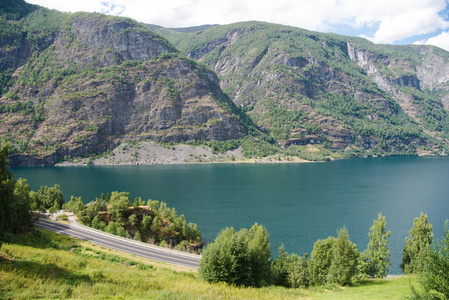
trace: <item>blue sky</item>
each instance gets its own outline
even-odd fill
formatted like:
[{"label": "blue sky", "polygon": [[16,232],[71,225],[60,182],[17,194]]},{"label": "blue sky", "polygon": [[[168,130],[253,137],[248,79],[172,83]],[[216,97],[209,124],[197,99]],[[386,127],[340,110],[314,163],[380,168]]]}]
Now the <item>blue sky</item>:
[{"label": "blue sky", "polygon": [[81,11],[97,12],[130,17],[145,23],[155,24],[167,27],[186,27],[207,24],[227,24],[241,21],[256,20],[288,25],[323,32],[331,32],[344,35],[364,37],[376,43],[395,44],[431,44],[449,51],[449,0],[295,0],[224,0],[123,0],[26,0],[27,2],[44,6],[53,9],[70,12]]}]

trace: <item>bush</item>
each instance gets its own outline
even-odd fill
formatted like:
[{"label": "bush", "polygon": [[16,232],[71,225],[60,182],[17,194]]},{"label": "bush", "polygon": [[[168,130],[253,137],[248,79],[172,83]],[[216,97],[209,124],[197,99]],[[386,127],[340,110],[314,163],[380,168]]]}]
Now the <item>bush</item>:
[{"label": "bush", "polygon": [[286,287],[290,287],[294,288],[301,287],[307,287],[309,284],[309,277],[308,262],[307,260],[308,254],[302,257],[295,254],[288,255],[284,248],[283,244],[279,249],[279,255],[277,259],[273,262],[272,267],[272,273],[274,284]]},{"label": "bush", "polygon": [[250,230],[244,229],[237,232],[232,228],[227,228],[221,232],[214,242],[210,244],[204,251],[200,264],[200,269],[199,273],[201,278],[209,282],[218,282],[222,281],[232,284],[250,286],[263,286],[270,282],[270,251],[268,235],[264,227],[260,226],[256,222]]}]

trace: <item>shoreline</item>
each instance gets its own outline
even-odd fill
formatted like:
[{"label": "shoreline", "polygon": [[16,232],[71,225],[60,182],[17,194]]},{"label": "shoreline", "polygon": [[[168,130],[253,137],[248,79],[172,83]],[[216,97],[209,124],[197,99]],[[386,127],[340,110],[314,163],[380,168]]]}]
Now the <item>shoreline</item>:
[{"label": "shoreline", "polygon": [[250,163],[254,164],[261,163],[265,164],[270,163],[309,163],[314,162],[296,157],[281,157],[281,155],[275,155],[271,157],[261,158],[252,158],[248,159],[243,156],[241,147],[222,153],[213,153],[211,149],[205,146],[192,146],[183,144],[165,147],[153,142],[141,142],[137,144],[125,143],[118,146],[107,155],[95,158],[78,158],[62,162],[54,166],[98,166],[105,165],[109,166],[128,165],[148,165],[201,164],[222,163],[241,164]]},{"label": "shoreline", "polygon": [[[279,153],[267,157],[259,158],[247,158],[243,156],[241,147],[221,153],[215,153],[208,147],[204,145],[188,145],[184,144],[172,145],[161,145],[151,141],[143,141],[141,142],[126,142],[121,144],[115,148],[95,157],[77,158],[66,157],[66,160],[52,165],[57,167],[72,166],[94,166],[147,165],[175,165],[180,164],[184,165],[193,164],[273,164],[296,163],[308,163],[334,161],[344,159],[389,157],[389,155],[349,157],[340,154],[334,155],[327,154],[323,160],[308,160],[295,156],[289,156]],[[447,154],[437,154],[433,152],[421,150],[411,156],[420,157],[447,157]],[[307,150],[311,153],[321,151],[312,145],[308,145]],[[31,166],[40,166],[33,163]]]}]

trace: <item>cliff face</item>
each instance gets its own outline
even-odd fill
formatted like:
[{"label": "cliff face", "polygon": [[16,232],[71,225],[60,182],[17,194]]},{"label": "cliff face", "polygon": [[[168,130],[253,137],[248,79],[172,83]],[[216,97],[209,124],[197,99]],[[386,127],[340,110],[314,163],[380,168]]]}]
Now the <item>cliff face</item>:
[{"label": "cliff face", "polygon": [[[11,141],[15,149],[11,159],[12,165],[51,165],[66,157],[87,156],[107,151],[123,142],[149,140],[160,142],[223,141],[245,137],[249,131],[252,137],[226,143],[211,143],[219,149],[241,145],[243,153],[299,155],[308,149],[321,149],[323,158],[331,153],[339,157],[394,154],[447,153],[449,149],[449,53],[435,47],[375,45],[363,39],[313,32],[291,27],[258,22],[249,22],[220,26],[212,25],[176,30],[154,26],[166,39],[144,25],[130,19],[83,13],[66,14],[27,4],[21,0],[0,2],[0,143]],[[292,146],[319,145],[323,147],[288,147]]]},{"label": "cliff face", "polygon": [[[17,152],[11,156],[11,165],[51,165],[68,156],[73,157],[103,152],[124,141],[154,140],[160,142],[175,142],[205,140],[223,140],[241,138],[246,132],[246,127],[238,120],[238,110],[220,89],[216,75],[193,61],[177,54],[177,50],[163,38],[136,22],[129,19],[110,17],[98,14],[81,14],[70,15],[41,9],[25,17],[21,24],[10,22],[3,35],[7,44],[0,49],[0,65],[4,74],[9,78],[9,88],[0,100],[0,135],[3,141],[11,141]],[[48,19],[49,25],[36,29]]]},{"label": "cliff face", "polygon": [[199,60],[215,70],[219,76],[222,89],[228,93],[236,104],[244,106],[257,125],[270,131],[282,145],[320,143],[335,149],[343,149],[354,146],[368,151],[413,152],[418,148],[430,148],[437,152],[443,151],[442,144],[447,146],[449,139],[449,119],[447,112],[449,101],[447,82],[449,74],[449,54],[443,50],[427,46],[398,46],[376,45],[362,39],[313,32],[291,27],[258,22],[246,22],[211,28],[188,34],[165,29],[159,29],[174,45],[188,56]]}]

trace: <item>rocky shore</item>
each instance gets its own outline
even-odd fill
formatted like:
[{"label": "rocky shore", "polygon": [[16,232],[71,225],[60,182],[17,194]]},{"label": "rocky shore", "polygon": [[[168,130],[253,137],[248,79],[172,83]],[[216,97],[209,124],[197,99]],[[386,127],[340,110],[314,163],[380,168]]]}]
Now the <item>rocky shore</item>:
[{"label": "rocky shore", "polygon": [[174,164],[222,163],[274,163],[297,162],[308,162],[308,161],[295,157],[287,159],[279,156],[253,159],[248,159],[243,156],[241,148],[239,148],[222,153],[215,153],[209,148],[205,146],[180,145],[166,146],[160,145],[153,142],[140,142],[138,143],[124,143],[115,148],[114,150],[99,157],[93,158],[69,158],[65,161],[57,164],[56,166],[71,166],[94,165],[151,165]]}]

